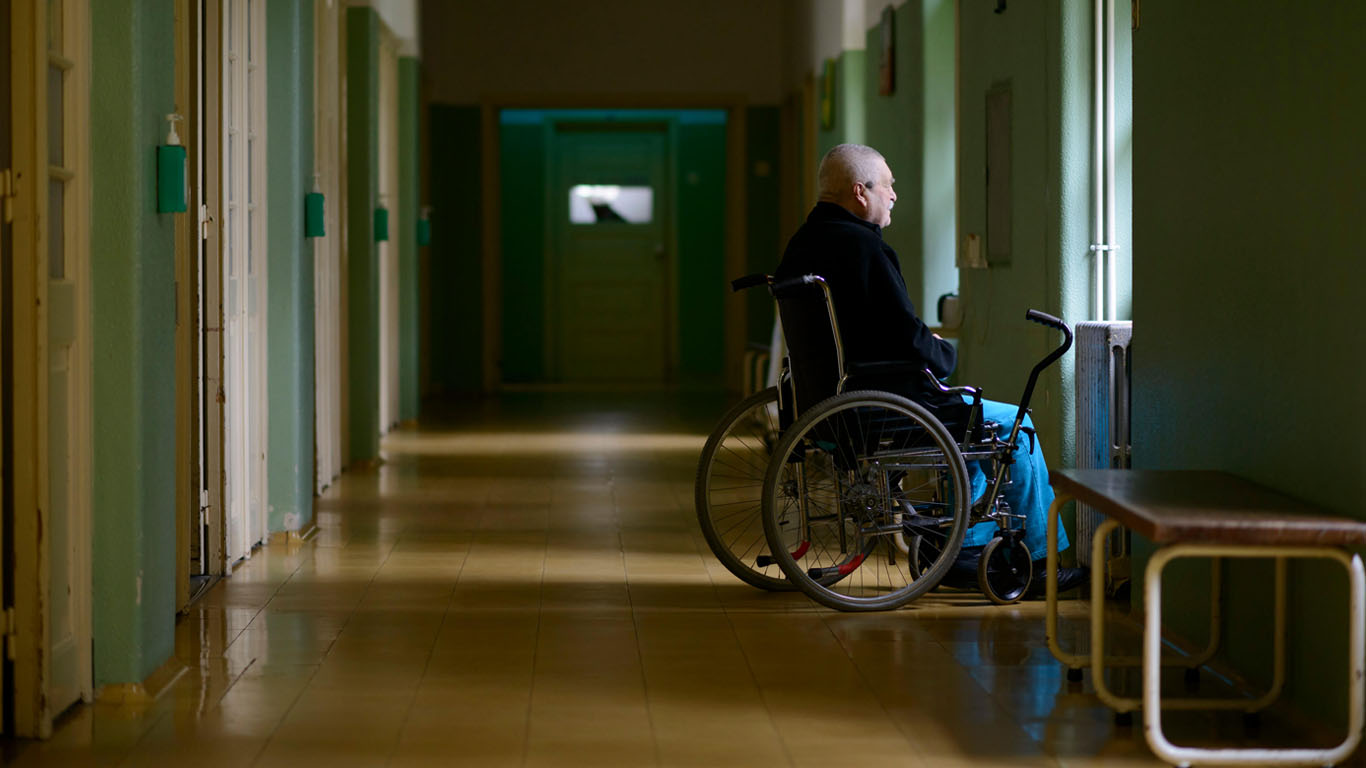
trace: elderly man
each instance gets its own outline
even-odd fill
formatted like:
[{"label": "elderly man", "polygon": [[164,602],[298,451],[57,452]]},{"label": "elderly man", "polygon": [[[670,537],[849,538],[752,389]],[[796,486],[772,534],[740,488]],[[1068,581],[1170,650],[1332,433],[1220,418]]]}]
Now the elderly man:
[{"label": "elderly man", "polygon": [[[819,201],[790,241],[775,277],[782,279],[808,274],[821,275],[831,287],[847,361],[911,360],[943,379],[954,370],[957,350],[926,327],[908,296],[897,255],[882,239],[882,228],[889,226],[896,197],[893,174],[881,154],[868,146],[842,143],[827,152],[818,169]],[[1035,573],[1041,576],[1044,570],[1046,515],[1054,495],[1047,481],[1047,468],[1036,441],[1021,440],[1016,446],[1011,485],[1003,494],[1013,511],[1026,516],[1024,541],[1035,561]],[[994,535],[997,525],[986,521],[968,530],[960,556],[946,582],[953,586],[973,583],[982,548]],[[956,396],[941,393],[926,379],[914,376],[910,381],[892,382],[882,387],[906,396],[934,410],[950,405]],[[1000,436],[1007,440],[1018,407],[993,401],[983,401],[983,418],[1003,425]],[[1085,570],[1064,568],[1059,571],[1059,588],[1064,591],[1081,585],[1087,579]],[[976,461],[968,464],[974,499],[986,491],[986,477]],[[1066,535],[1059,527],[1059,549],[1068,547]],[[1044,579],[1035,578],[1033,591],[1040,594]]]}]

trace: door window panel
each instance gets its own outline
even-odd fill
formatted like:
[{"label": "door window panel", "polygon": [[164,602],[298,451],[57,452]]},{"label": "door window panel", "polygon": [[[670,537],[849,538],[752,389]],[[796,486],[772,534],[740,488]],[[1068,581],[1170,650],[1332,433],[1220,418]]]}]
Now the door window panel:
[{"label": "door window panel", "polygon": [[49,183],[48,233],[49,243],[49,278],[55,280],[63,279],[65,275],[65,239],[64,234],[66,225],[65,206],[65,183],[57,178],[50,178]]},{"label": "door window panel", "polygon": [[571,187],[569,194],[569,219],[572,224],[628,223],[635,224],[648,224],[652,222],[654,190],[648,186],[631,186],[588,184],[578,184]]}]

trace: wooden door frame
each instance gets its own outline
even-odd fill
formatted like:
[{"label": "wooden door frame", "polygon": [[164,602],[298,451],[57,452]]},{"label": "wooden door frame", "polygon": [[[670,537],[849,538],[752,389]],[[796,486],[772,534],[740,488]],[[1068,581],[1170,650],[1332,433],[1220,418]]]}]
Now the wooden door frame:
[{"label": "wooden door frame", "polygon": [[[201,403],[199,396],[199,356],[202,350],[202,331],[198,321],[200,273],[197,259],[200,233],[199,210],[204,202],[196,158],[200,148],[200,122],[197,112],[199,69],[197,63],[202,57],[199,29],[203,5],[202,0],[175,0],[175,83],[176,101],[184,114],[179,134],[186,147],[188,184],[187,215],[174,217],[176,314],[175,340],[176,488],[175,496],[176,544],[176,603],[178,611],[185,611],[194,596],[189,590],[191,540],[200,533],[192,528],[190,517],[198,518],[202,503],[200,491],[202,482],[199,452]],[[201,561],[206,565],[211,562],[208,552],[200,552]]]},{"label": "wooden door frame", "polygon": [[204,179],[199,180],[207,215],[204,240],[202,344],[204,364],[204,389],[209,401],[204,415],[206,456],[205,461],[206,487],[208,491],[208,552],[204,554],[212,577],[227,574],[225,486],[225,417],[222,256],[222,229],[224,222],[221,191],[222,169],[222,0],[196,0],[204,10],[203,33],[204,128],[203,133]]},{"label": "wooden door frame", "polygon": [[[482,379],[484,392],[496,392],[502,388],[502,265],[500,152],[499,117],[502,110],[519,108],[560,109],[723,109],[727,112],[725,195],[730,204],[726,205],[724,267],[726,276],[740,276],[746,268],[747,222],[745,216],[747,147],[746,142],[746,97],[734,94],[632,95],[615,96],[514,94],[488,96],[481,101],[482,275]],[[742,360],[747,332],[747,319],[742,296],[726,291],[724,303],[724,381],[728,388],[739,392],[743,384]]]},{"label": "wooden door frame", "polygon": [[48,553],[42,532],[48,527],[48,450],[46,365],[46,319],[47,233],[40,220],[48,196],[46,166],[39,161],[48,157],[44,103],[46,88],[37,86],[46,69],[46,29],[39,19],[39,4],[31,0],[14,0],[11,7],[12,61],[12,116],[33,115],[33,120],[15,119],[12,123],[14,188],[12,231],[12,300],[11,381],[12,415],[13,591],[16,634],[7,637],[7,652],[13,655],[13,719],[16,735],[44,737],[50,733],[50,717],[45,716],[42,694],[50,677],[49,641],[50,627],[41,597],[48,582]]}]

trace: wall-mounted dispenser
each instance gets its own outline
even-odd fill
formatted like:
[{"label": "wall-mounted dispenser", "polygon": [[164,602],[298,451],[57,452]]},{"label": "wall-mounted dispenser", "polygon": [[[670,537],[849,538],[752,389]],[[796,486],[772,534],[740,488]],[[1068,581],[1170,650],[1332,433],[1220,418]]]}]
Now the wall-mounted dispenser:
[{"label": "wall-mounted dispenser", "polygon": [[157,173],[157,213],[177,212],[187,211],[187,153],[176,130],[176,123],[184,118],[178,114],[170,114],[165,117],[169,125],[165,144],[157,147],[156,151]]},{"label": "wall-mounted dispenser", "polygon": [[324,196],[320,189],[320,173],[313,173],[313,190],[305,195],[305,203],[304,234],[306,238],[325,237],[325,205]]},{"label": "wall-mounted dispenser", "polygon": [[375,242],[387,242],[389,239],[389,213],[385,199],[381,196],[380,201],[380,205],[374,210],[374,238]]},{"label": "wall-mounted dispenser", "polygon": [[417,245],[420,247],[429,246],[431,241],[431,224],[430,219],[431,205],[422,206],[420,216],[417,222]]}]

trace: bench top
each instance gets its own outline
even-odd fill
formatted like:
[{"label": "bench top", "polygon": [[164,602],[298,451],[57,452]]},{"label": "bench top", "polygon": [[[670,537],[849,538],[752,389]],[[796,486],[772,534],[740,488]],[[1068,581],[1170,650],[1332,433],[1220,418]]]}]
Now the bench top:
[{"label": "bench top", "polygon": [[1162,471],[1111,469],[1050,469],[1050,482],[1058,493],[1073,497],[1157,544],[1198,543],[1246,545],[1366,547],[1366,522],[1329,514],[1302,501],[1227,473],[1207,471]]}]

